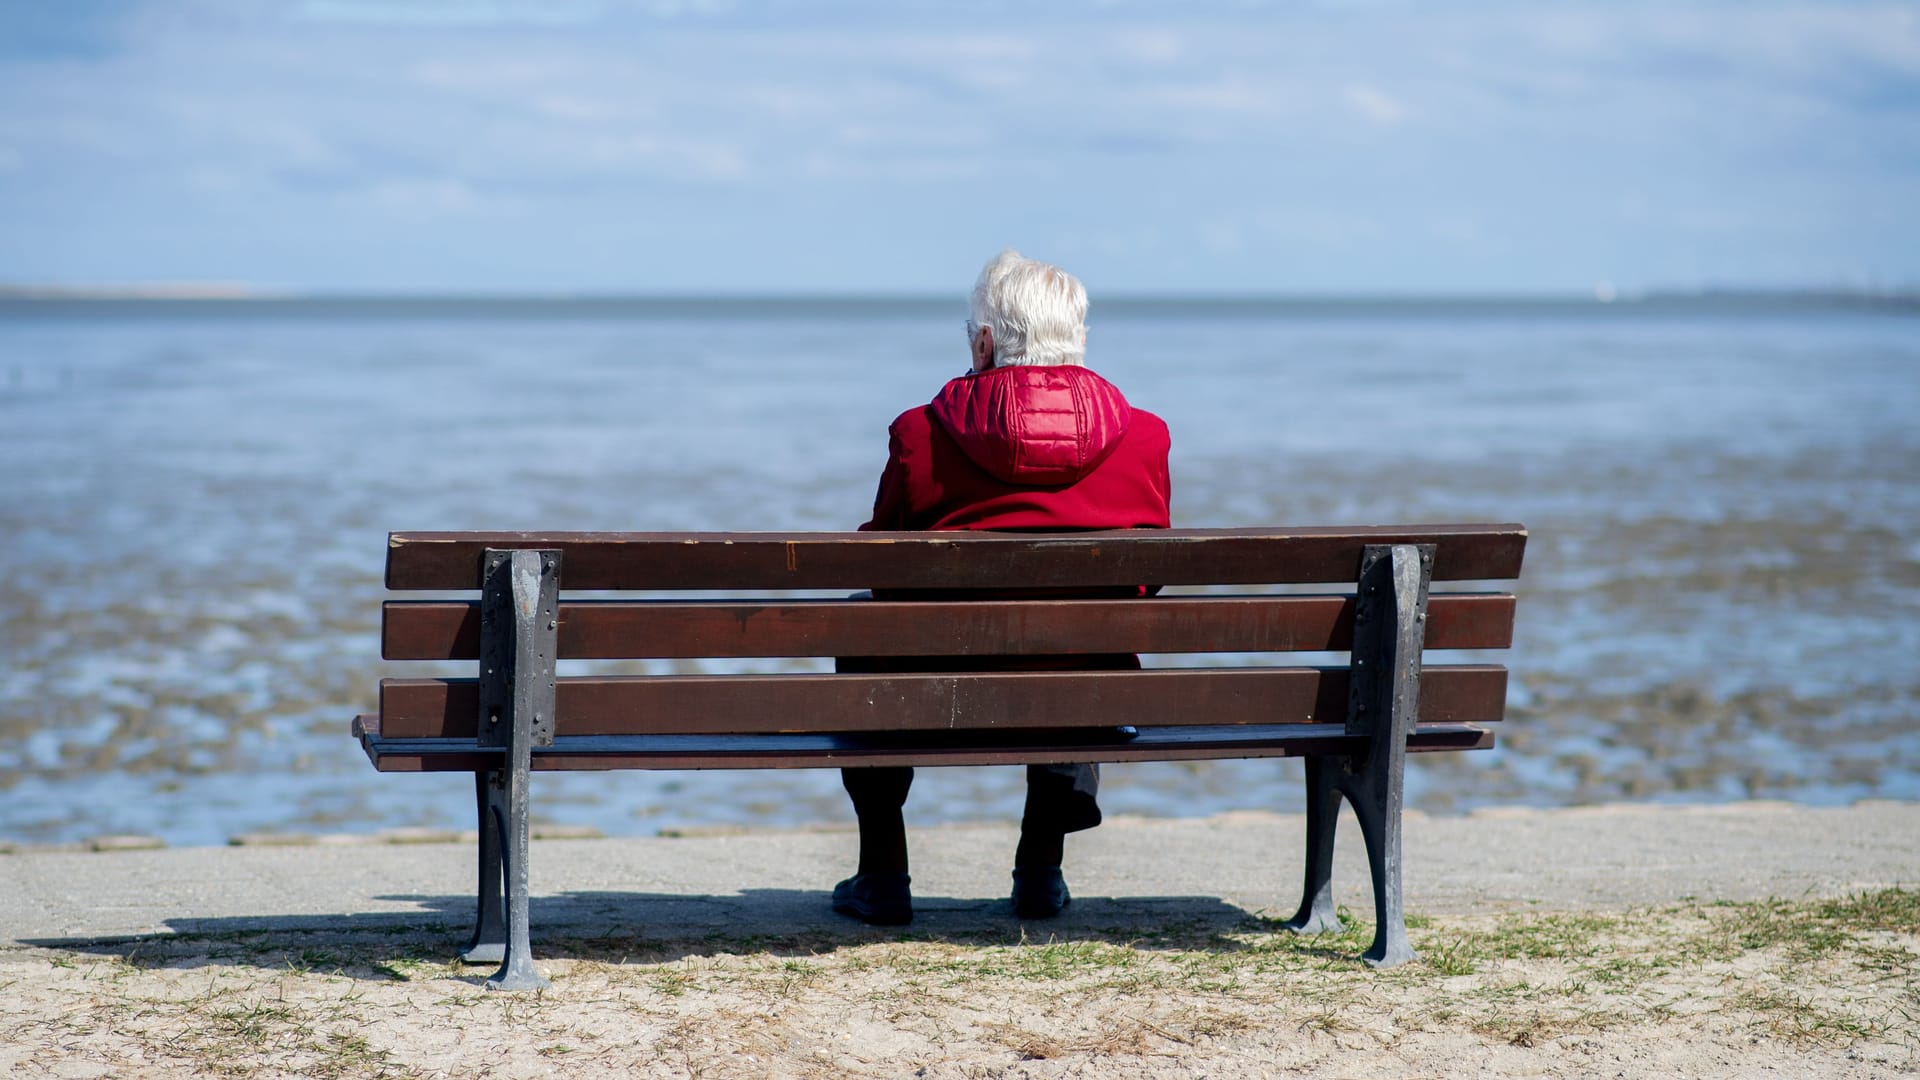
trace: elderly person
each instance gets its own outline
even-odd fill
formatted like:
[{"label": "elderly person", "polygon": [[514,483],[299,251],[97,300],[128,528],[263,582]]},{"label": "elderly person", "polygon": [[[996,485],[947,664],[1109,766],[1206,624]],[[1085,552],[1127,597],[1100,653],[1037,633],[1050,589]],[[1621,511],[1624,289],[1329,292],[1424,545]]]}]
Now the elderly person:
[{"label": "elderly person", "polygon": [[[1087,299],[1082,283],[1060,268],[1007,250],[986,265],[974,286],[966,329],[972,372],[947,383],[929,404],[906,410],[890,425],[890,451],[867,530],[1057,530],[1169,527],[1168,427],[1158,416],[1132,407],[1117,388],[1084,365]],[[834,888],[833,909],[873,924],[899,925],[913,918],[902,809],[912,780],[911,768],[843,768],[843,782],[859,818],[859,872]],[[1065,834],[1099,825],[1096,765],[1030,765],[1020,841],[1014,860],[1012,897],[1015,913],[1022,918],[1052,918],[1071,900],[1061,869]],[[1137,656],[1119,656],[1027,657],[986,662],[964,658],[844,658],[840,671],[1138,669]]]}]

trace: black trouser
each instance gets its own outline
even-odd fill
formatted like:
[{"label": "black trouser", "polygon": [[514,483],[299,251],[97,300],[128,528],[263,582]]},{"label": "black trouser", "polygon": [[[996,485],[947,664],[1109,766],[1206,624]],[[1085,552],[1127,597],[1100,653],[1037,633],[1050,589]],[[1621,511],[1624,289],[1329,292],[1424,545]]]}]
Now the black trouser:
[{"label": "black trouser", "polygon": [[[1027,765],[1027,795],[1022,821],[1022,833],[1068,833],[1093,828],[1103,820],[1097,802],[1099,773],[1097,763]],[[906,801],[914,771],[911,767],[842,768],[842,781],[858,815],[897,813]]]}]

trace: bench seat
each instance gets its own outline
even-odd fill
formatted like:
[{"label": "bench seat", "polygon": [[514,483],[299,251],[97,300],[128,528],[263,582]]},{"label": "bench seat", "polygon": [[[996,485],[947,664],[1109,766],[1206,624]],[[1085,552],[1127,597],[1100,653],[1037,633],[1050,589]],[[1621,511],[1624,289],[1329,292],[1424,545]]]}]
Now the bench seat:
[{"label": "bench seat", "polygon": [[[805,768],[846,766],[968,766],[1022,764],[1038,759],[1062,763],[1095,762],[1108,763],[1353,754],[1365,751],[1368,738],[1347,734],[1343,724],[1287,724],[1283,725],[1205,725],[1144,727],[1131,739],[1101,739],[1093,728],[1083,738],[1048,738],[1028,730],[1016,743],[997,733],[914,733],[894,736],[850,733],[719,735],[585,735],[556,737],[552,745],[532,753],[533,771]],[[481,748],[474,738],[384,738],[377,713],[355,717],[354,730],[376,770],[383,772],[476,772],[499,766],[500,750]],[[1489,749],[1495,744],[1494,732],[1472,724],[1423,724],[1407,738],[1408,752],[1428,752]]]}]

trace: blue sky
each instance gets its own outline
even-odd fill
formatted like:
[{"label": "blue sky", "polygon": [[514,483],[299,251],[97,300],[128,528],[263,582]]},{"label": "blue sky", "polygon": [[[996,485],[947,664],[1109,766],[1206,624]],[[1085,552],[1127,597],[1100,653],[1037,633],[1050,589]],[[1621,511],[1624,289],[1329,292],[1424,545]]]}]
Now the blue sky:
[{"label": "blue sky", "polygon": [[697,0],[0,0],[0,281],[47,283],[222,281],[319,290],[955,292],[1002,245],[1068,265],[1097,292],[1584,292],[1595,287],[1920,285],[1920,5],[1860,3],[1555,3],[701,2]]}]

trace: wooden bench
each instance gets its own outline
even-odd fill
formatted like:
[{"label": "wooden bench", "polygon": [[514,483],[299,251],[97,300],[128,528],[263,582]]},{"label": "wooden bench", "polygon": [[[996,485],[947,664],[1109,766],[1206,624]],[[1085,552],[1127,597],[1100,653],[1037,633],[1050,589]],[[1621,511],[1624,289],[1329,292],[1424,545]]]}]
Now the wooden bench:
[{"label": "wooden bench", "polygon": [[[1422,649],[1503,649],[1510,644],[1515,598],[1507,592],[1428,593],[1429,581],[1508,581],[1519,574],[1527,531],[1507,524],[1067,533],[392,533],[385,578],[390,590],[477,591],[478,597],[387,601],[382,650],[387,660],[479,660],[477,678],[383,679],[378,713],[355,718],[354,731],[377,770],[473,772],[480,822],[477,928],[463,958],[501,964],[488,987],[513,990],[541,985],[528,948],[528,770],[685,769],[1112,762],[1299,756],[1307,757],[1307,851],[1303,903],[1289,926],[1306,933],[1338,928],[1329,880],[1339,798],[1352,804],[1368,847],[1378,923],[1366,961],[1384,967],[1411,959],[1402,917],[1400,855],[1404,752],[1490,748],[1505,703],[1506,669],[1496,664],[1422,665]],[[1302,651],[1347,653],[1348,664],[1325,667],[1217,667],[1105,671],[614,676],[555,677],[555,659],[895,656],[989,657],[1035,654],[1234,654]],[[969,598],[967,590],[1097,591],[1138,585],[1215,587],[1206,593],[1131,599]],[[1310,583],[1341,588],[1321,595],[1246,588]],[[567,591],[634,591],[651,597],[559,599]],[[848,600],[843,591],[865,588],[917,599]],[[832,598],[793,599],[794,590],[836,590]]]}]

